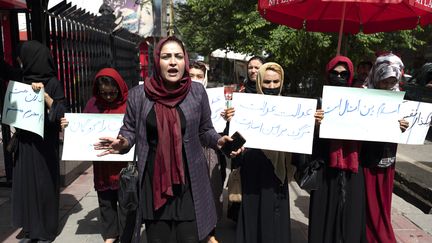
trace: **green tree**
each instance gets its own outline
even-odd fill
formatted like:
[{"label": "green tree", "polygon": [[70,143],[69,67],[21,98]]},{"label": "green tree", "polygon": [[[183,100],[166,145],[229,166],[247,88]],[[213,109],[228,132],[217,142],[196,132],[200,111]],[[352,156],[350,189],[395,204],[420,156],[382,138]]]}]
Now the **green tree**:
[{"label": "green tree", "polygon": [[[196,52],[207,56],[214,50],[220,48],[251,54],[260,54],[264,51],[270,55],[269,59],[280,63],[286,69],[292,83],[292,87],[299,87],[300,82],[304,85],[311,81],[316,86],[322,83],[326,63],[336,54],[338,38],[337,34],[314,33],[303,30],[297,30],[268,22],[260,16],[257,10],[257,1],[243,0],[188,0],[177,5],[177,15],[176,24],[189,51]],[[370,35],[360,34],[343,37],[342,54],[346,54],[356,63],[363,59],[373,60],[376,51],[393,51],[399,53],[415,53],[419,50],[424,50],[426,43],[432,39],[429,31],[419,28],[414,30],[372,34]],[[308,93],[317,89],[313,88]]]}]

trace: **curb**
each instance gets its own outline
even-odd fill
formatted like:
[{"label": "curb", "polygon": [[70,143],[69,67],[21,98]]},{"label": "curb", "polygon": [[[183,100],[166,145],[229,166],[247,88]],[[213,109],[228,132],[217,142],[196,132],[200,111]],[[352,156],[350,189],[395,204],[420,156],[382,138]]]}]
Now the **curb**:
[{"label": "curb", "polygon": [[394,193],[413,205],[418,208],[426,214],[432,214],[432,188],[427,187],[425,184],[411,176],[406,173],[400,169],[396,169],[395,173],[394,182]]}]

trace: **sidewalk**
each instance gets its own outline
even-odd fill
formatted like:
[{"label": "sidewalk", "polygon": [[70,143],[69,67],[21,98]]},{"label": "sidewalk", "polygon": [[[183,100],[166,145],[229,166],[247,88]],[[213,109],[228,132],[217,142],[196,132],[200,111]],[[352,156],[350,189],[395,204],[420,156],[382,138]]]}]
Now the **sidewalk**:
[{"label": "sidewalk", "polygon": [[[99,215],[97,197],[93,187],[93,181],[92,168],[90,168],[70,185],[62,190],[60,204],[60,218],[61,232],[55,242],[62,243],[76,242],[87,243],[103,242],[100,233],[98,218]],[[432,242],[432,236],[430,235],[410,221],[404,214],[416,215],[420,216],[424,214],[418,209],[403,200],[394,194],[393,201],[392,221],[398,242],[404,243],[425,242]],[[307,242],[307,232],[309,195],[298,187],[295,183],[290,183],[290,189],[291,225],[292,239],[294,243]],[[0,188],[0,242],[11,243],[19,242],[15,237],[21,230],[10,227],[10,188]],[[217,233],[217,237],[221,243],[235,243],[235,223],[225,218],[218,224]],[[423,228],[432,228],[432,219],[424,222]]]}]

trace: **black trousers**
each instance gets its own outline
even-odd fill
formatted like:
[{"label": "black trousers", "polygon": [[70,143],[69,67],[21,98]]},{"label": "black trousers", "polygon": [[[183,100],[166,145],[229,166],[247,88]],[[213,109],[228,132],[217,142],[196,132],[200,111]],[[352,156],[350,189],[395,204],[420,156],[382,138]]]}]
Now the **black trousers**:
[{"label": "black trousers", "polygon": [[119,238],[122,242],[126,243],[130,242],[132,238],[135,220],[136,212],[128,213],[120,208],[118,205],[118,190],[107,190],[105,191],[97,191],[100,213],[100,220],[102,228],[102,236],[104,240],[112,238]]},{"label": "black trousers", "polygon": [[146,220],[145,223],[147,239],[147,243],[199,243],[196,221],[167,221],[163,220],[157,221]]}]

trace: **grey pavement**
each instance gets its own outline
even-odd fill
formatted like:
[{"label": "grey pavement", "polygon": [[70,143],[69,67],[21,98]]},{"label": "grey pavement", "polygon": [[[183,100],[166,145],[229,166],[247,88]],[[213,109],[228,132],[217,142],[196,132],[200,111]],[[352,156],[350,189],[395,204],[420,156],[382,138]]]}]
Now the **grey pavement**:
[{"label": "grey pavement", "polygon": [[[98,221],[99,214],[98,209],[97,197],[93,187],[93,182],[92,167],[82,174],[73,182],[69,186],[62,188],[60,204],[60,219],[61,231],[55,242],[67,243],[72,242],[103,242],[100,232],[100,227]],[[423,212],[395,194],[394,193],[392,207],[392,221],[398,242],[432,242],[432,215],[423,213]],[[300,189],[295,183],[291,182],[289,188],[290,192],[291,226],[292,238],[294,243],[307,242],[308,207],[309,201],[309,197],[308,193]],[[10,188],[0,187],[0,242],[10,243],[15,242],[19,242],[16,237],[20,230],[12,227],[10,221],[11,204],[10,197]],[[432,143],[421,146],[414,146],[401,145],[398,154],[398,159],[408,160],[414,163],[419,161],[427,163],[432,163],[431,156],[428,156],[432,148]],[[217,227],[217,237],[220,242],[235,243],[235,223],[228,219],[223,218]],[[422,164],[427,167],[429,164]],[[144,238],[142,242],[147,242]],[[1,164],[0,171],[2,170]]]}]

